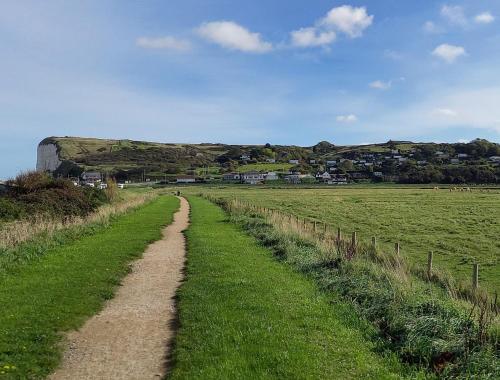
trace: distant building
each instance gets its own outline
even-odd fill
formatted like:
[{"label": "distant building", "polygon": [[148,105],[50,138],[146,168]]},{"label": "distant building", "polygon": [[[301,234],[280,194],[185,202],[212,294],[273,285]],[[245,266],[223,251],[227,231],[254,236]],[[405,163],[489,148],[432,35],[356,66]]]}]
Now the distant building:
[{"label": "distant building", "polygon": [[460,153],[456,156],[460,159],[463,159],[468,158],[468,154],[464,153]]},{"label": "distant building", "polygon": [[285,181],[292,184],[299,184],[301,181],[301,175],[297,173],[295,174],[291,174],[284,177]]},{"label": "distant building", "polygon": [[240,173],[233,172],[231,173],[227,173],[223,174],[223,181],[240,181],[241,178]]},{"label": "distant building", "polygon": [[261,182],[265,180],[265,175],[262,173],[255,171],[252,171],[244,173],[240,176],[244,183],[251,184],[256,184]]},{"label": "distant building", "polygon": [[247,154],[242,154],[244,155],[241,155],[240,159],[244,161],[247,161],[251,159],[251,156]]},{"label": "distant building", "polygon": [[102,176],[100,172],[92,172],[88,171],[90,172],[83,172],[81,176],[83,180],[86,184],[94,184],[102,181]]},{"label": "distant building", "polygon": [[176,183],[194,183],[196,182],[196,178],[195,176],[191,176],[187,175],[185,176],[178,176],[176,179]]},{"label": "distant building", "polygon": [[421,161],[417,161],[417,165],[426,165],[427,163],[427,161],[425,160],[419,160]]},{"label": "distant building", "polygon": [[299,164],[299,160],[297,159],[291,159],[290,161],[289,159],[289,164],[299,165],[297,164]]},{"label": "distant building", "polygon": [[347,184],[347,176],[343,174],[339,174],[332,176],[333,177],[326,182],[330,185],[342,185]]},{"label": "distant building", "polygon": [[270,163],[274,163],[277,161],[273,158],[269,158],[265,160],[267,161],[266,162]]},{"label": "distant building", "polygon": [[309,164],[316,164],[316,160],[312,159],[310,161],[309,159]]},{"label": "distant building", "polygon": [[451,164],[459,164],[460,162],[461,161],[457,158],[453,158],[449,161],[451,161]]},{"label": "distant building", "polygon": [[382,177],[383,175],[383,173],[379,171],[375,171],[377,172],[373,172],[373,175],[377,177]]},{"label": "distant building", "polygon": [[316,179],[322,182],[326,182],[332,178],[332,175],[329,173],[325,171],[324,173],[317,173],[316,175]]},{"label": "distant building", "polygon": [[265,174],[265,180],[268,181],[274,181],[279,179],[279,177],[277,173],[275,172],[267,172],[269,173]]},{"label": "distant building", "polygon": [[337,163],[337,161],[335,160],[327,160],[326,163],[327,166],[335,166]]}]

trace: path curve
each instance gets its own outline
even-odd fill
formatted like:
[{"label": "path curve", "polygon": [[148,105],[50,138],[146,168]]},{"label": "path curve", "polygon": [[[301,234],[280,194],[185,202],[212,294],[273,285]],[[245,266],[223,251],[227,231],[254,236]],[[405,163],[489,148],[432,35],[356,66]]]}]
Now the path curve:
[{"label": "path curve", "polygon": [[182,231],[187,228],[189,221],[189,205],[186,199],[180,197],[180,210],[175,214],[173,223],[164,229],[162,239],[149,245],[142,258],[133,263],[132,272],[123,281],[114,298],[107,303],[102,311],[88,320],[80,330],[67,334],[68,345],[61,366],[49,378],[53,380],[70,379],[74,380],[85,379],[145,379],[158,379],[165,376],[169,345],[174,336],[176,313],[174,296],[180,284],[185,260],[185,239]]}]

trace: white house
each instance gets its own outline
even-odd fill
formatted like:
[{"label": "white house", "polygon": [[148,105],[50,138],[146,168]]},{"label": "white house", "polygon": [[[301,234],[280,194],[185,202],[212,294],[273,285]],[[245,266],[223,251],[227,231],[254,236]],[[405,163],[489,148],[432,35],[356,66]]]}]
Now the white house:
[{"label": "white house", "polygon": [[451,161],[451,164],[459,164],[460,162],[461,161],[457,158],[453,158],[449,161]]},{"label": "white house", "polygon": [[300,183],[301,179],[301,175],[299,174],[291,174],[284,177],[285,181],[286,181],[292,184],[296,184]]},{"label": "white house", "polygon": [[331,179],[332,178],[331,174],[325,171],[324,173],[317,173],[316,175],[316,179],[320,181],[325,182]]},{"label": "white house", "polygon": [[326,182],[330,185],[343,185],[347,184],[347,176],[343,174],[339,174],[334,176],[329,180]]},{"label": "white house", "polygon": [[297,159],[291,159],[290,161],[289,159],[289,164],[293,164],[295,165],[299,164],[299,160]]},{"label": "white house", "polygon": [[377,172],[373,172],[373,175],[377,177],[382,177],[383,175],[383,173],[379,171],[375,171]]},{"label": "white house", "polygon": [[337,164],[337,161],[335,160],[327,160],[326,163],[327,166],[333,166]]},{"label": "white house", "polygon": [[244,155],[241,155],[240,159],[244,161],[250,160],[251,158],[251,156],[247,154],[242,154]]},{"label": "white house", "polygon": [[456,156],[460,159],[464,159],[468,157],[468,154],[464,153],[460,153]]},{"label": "white house", "polygon": [[265,160],[267,161],[266,162],[270,163],[274,163],[277,161],[273,158],[269,158]]},{"label": "white house", "polygon": [[265,180],[268,181],[272,181],[280,179],[276,172],[268,172],[265,176]]},{"label": "white house", "polygon": [[265,174],[255,171],[251,171],[242,174],[241,177],[244,182],[250,184],[256,184],[262,182],[265,178]]},{"label": "white house", "polygon": [[102,181],[102,176],[100,172],[83,172],[81,176],[85,183],[90,184],[94,184]]}]

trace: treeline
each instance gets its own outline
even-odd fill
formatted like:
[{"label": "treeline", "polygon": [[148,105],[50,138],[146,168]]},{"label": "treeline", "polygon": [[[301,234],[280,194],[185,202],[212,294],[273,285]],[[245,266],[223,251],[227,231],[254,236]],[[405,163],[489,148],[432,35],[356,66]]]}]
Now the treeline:
[{"label": "treeline", "polygon": [[428,165],[424,167],[420,167],[408,164],[401,167],[399,173],[399,183],[416,184],[436,183],[455,184],[464,184],[468,183],[475,184],[487,184],[500,183],[500,166],[494,167],[486,165],[442,166]]}]

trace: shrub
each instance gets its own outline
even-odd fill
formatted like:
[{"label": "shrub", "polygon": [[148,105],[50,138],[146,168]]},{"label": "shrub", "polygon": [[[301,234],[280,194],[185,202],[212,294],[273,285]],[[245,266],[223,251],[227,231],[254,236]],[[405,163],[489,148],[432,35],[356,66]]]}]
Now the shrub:
[{"label": "shrub", "polygon": [[12,220],[19,219],[24,213],[24,209],[16,202],[8,198],[0,197],[0,220],[10,221]]}]

